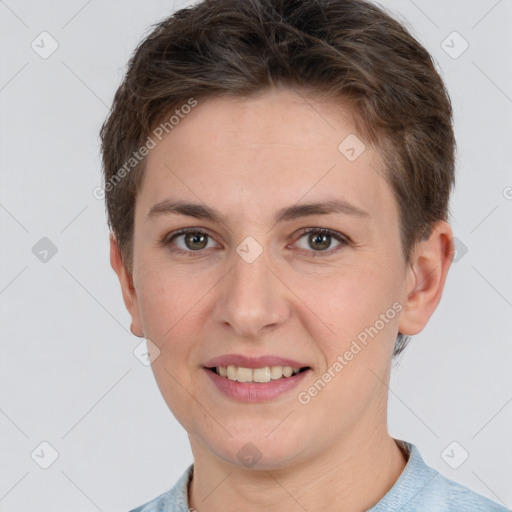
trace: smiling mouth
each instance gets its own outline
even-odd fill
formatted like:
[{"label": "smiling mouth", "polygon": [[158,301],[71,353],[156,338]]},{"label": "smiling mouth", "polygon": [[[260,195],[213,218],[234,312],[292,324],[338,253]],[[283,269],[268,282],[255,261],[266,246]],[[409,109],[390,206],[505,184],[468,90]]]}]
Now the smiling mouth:
[{"label": "smiling mouth", "polygon": [[221,377],[222,377],[232,381],[252,383],[266,383],[273,380],[286,379],[292,377],[301,372],[307,371],[311,367],[301,367],[303,368],[286,366],[269,366],[258,368],[249,368],[231,365],[227,366],[221,366],[206,368]]}]

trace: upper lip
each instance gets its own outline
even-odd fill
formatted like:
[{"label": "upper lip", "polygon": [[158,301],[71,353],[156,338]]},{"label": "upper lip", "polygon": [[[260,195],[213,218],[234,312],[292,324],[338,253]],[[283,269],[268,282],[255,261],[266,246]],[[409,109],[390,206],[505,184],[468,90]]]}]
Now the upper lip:
[{"label": "upper lip", "polygon": [[240,367],[251,368],[262,368],[268,366],[287,366],[295,368],[309,367],[306,364],[290,359],[272,355],[267,355],[255,357],[238,354],[225,354],[211,359],[205,363],[205,368],[210,368],[222,366],[227,366],[231,365]]}]

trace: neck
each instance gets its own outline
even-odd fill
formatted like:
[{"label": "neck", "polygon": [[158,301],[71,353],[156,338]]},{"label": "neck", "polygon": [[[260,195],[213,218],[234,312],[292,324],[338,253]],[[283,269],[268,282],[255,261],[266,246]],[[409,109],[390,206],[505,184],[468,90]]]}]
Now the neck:
[{"label": "neck", "polygon": [[248,509],[252,511],[281,512],[292,512],[300,509],[309,510],[359,512],[371,508],[389,491],[401,474],[407,462],[405,455],[385,429],[381,432],[369,428],[366,432],[348,436],[335,446],[331,446],[327,453],[317,454],[314,459],[305,460],[271,471],[242,468],[213,456],[195,457],[193,478],[189,490],[189,507],[198,512],[224,512],[228,510]]}]

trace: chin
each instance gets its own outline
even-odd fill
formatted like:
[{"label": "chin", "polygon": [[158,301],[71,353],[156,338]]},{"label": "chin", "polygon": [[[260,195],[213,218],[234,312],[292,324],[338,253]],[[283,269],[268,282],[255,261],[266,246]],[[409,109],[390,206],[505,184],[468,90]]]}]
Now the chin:
[{"label": "chin", "polygon": [[[286,468],[292,464],[300,455],[304,450],[304,437],[296,440],[290,437],[280,436],[271,434],[268,436],[269,429],[264,432],[259,432],[256,436],[254,431],[244,435],[233,433],[233,437],[216,444],[212,441],[213,450],[217,456],[223,459],[227,462],[241,468],[260,470],[273,470]],[[302,442],[298,441],[302,438]]]}]

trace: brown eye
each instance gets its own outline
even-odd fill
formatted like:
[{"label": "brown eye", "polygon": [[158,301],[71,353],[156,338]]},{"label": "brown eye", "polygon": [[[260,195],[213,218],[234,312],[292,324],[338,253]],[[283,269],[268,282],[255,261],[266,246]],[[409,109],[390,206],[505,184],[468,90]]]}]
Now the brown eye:
[{"label": "brown eye", "polygon": [[208,235],[198,232],[196,233],[188,233],[184,235],[185,245],[192,250],[196,250],[205,248],[207,244],[207,239]]},{"label": "brown eye", "polygon": [[331,244],[331,235],[322,233],[308,234],[308,242],[312,248],[321,250],[328,249]]},{"label": "brown eye", "polygon": [[[299,239],[305,238],[307,234],[307,247],[301,247],[311,253],[312,257],[327,255],[337,252],[338,249],[344,246],[349,245],[350,241],[340,233],[324,228],[317,228],[313,229],[310,229],[303,231]],[[328,250],[331,246],[333,239],[340,243],[331,251]]]},{"label": "brown eye", "polygon": [[213,241],[208,233],[195,229],[184,229],[172,234],[172,236],[166,237],[163,242],[163,246],[168,247],[171,252],[192,256],[194,252],[200,252],[205,249],[216,246],[208,246],[209,241]]}]

